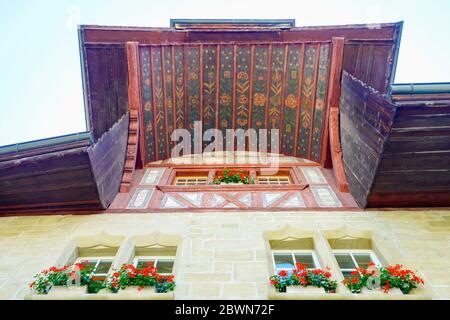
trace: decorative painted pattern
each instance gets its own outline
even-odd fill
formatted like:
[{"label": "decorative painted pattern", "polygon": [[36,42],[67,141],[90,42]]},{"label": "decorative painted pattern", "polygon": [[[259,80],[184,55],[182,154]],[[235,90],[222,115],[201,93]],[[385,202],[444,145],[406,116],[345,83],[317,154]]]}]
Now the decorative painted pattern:
[{"label": "decorative painted pattern", "polygon": [[[248,129],[248,122],[250,94],[250,80],[251,50],[250,46],[238,46],[236,49],[236,90],[235,94],[236,100],[235,123],[235,129]],[[238,147],[243,148],[239,144]],[[238,140],[238,144],[240,143]]]},{"label": "decorative painted pattern", "polygon": [[185,128],[185,85],[184,62],[184,48],[180,46],[175,46],[177,47],[173,47],[174,55],[174,60],[175,82],[175,108],[176,112],[175,119],[176,128],[179,129]]},{"label": "decorative painted pattern", "polygon": [[330,186],[312,186],[311,189],[316,200],[320,207],[331,207],[335,208],[338,207],[342,207],[342,204]]},{"label": "decorative painted pattern", "polygon": [[300,168],[301,169],[306,178],[308,183],[311,184],[326,184],[327,182],[320,169],[321,168],[307,167]]},{"label": "decorative painted pattern", "polygon": [[152,68],[150,56],[150,48],[141,48],[140,53],[141,76],[142,90],[142,104],[143,108],[142,112],[143,116],[143,131],[145,148],[146,152],[145,153],[146,157],[145,161],[148,163],[156,160],[155,153],[154,125],[153,103],[152,92],[152,81],[151,72]]},{"label": "decorative painted pattern", "polygon": [[195,121],[200,121],[200,107],[201,102],[200,91],[200,46],[190,46],[186,48],[186,61],[187,83],[187,92],[188,96],[187,107],[188,129],[190,131],[192,140],[192,148],[194,148],[194,131]]},{"label": "decorative painted pattern", "polygon": [[140,184],[143,185],[156,185],[160,183],[160,180],[165,170],[164,168],[155,168],[151,169],[147,169],[142,179]]},{"label": "decorative painted pattern", "polygon": [[306,208],[306,205],[300,192],[296,192],[287,199],[287,201],[283,202],[280,206],[280,207],[285,208]]},{"label": "decorative painted pattern", "polygon": [[[216,107],[217,73],[217,46],[205,46],[203,49],[203,94],[203,133],[210,129],[214,129],[216,125]],[[203,148],[205,148],[210,142],[203,142]]]},{"label": "decorative painted pattern", "polygon": [[202,199],[204,193],[192,192],[188,192],[190,193],[178,193],[178,194],[189,202],[194,206],[197,207],[201,207]]},{"label": "decorative painted pattern", "polygon": [[[143,128],[145,155],[145,163],[166,159],[170,156],[173,144],[170,136],[175,128],[187,128],[194,139],[194,125],[197,120],[202,122],[200,135],[210,129],[219,128],[226,138],[226,129],[269,129],[267,140],[269,149],[272,141],[280,141],[280,153],[320,162],[325,118],[331,47],[329,43],[300,43],[247,44],[237,45],[215,43],[201,44],[140,46]],[[247,137],[245,142],[237,138],[236,148],[247,149],[249,141]],[[279,136],[270,137],[270,129],[280,129]],[[204,149],[210,142],[205,140],[202,145]],[[260,135],[259,140],[267,138]]]},{"label": "decorative painted pattern", "polygon": [[148,208],[151,199],[154,192],[154,189],[136,189],[129,203],[127,208],[130,209],[144,209]]},{"label": "decorative painted pattern", "polygon": [[269,105],[268,112],[268,124],[267,129],[269,130],[268,139],[268,148],[271,149],[271,144],[272,138],[270,129],[280,129],[280,120],[282,100],[284,72],[285,58],[286,46],[282,45],[273,46],[272,53],[271,69],[270,86]]},{"label": "decorative painted pattern", "polygon": [[164,90],[165,106],[167,113],[166,121],[167,123],[167,137],[169,149],[169,153],[172,144],[171,140],[171,136],[173,132],[174,128],[174,118],[175,112],[173,94],[173,82],[172,59],[172,52],[171,47],[163,47],[163,58],[164,84]]},{"label": "decorative painted pattern", "polygon": [[266,45],[259,45],[255,46],[254,53],[254,62],[252,90],[253,97],[252,100],[252,104],[251,127],[257,129],[262,129],[266,127],[265,121],[266,115],[267,93],[267,86],[269,67],[269,47]]},{"label": "decorative painted pattern", "polygon": [[300,102],[300,108],[298,132],[297,155],[299,157],[308,159],[309,153],[310,129],[312,121],[312,113],[314,100],[315,78],[316,71],[317,49],[317,45],[307,45],[305,51],[303,72],[302,91]]},{"label": "decorative painted pattern", "polygon": [[295,132],[297,125],[296,121],[299,107],[299,90],[301,78],[302,48],[301,44],[289,46],[285,79],[285,86],[283,112],[283,120],[282,145],[281,147],[285,155],[293,156],[295,152]]},{"label": "decorative painted pattern", "polygon": [[182,208],[186,208],[188,207],[172,196],[168,194],[166,194],[161,204],[161,208],[168,209],[175,209]]},{"label": "decorative painted pattern", "polygon": [[312,139],[311,155],[309,158],[314,161],[318,162],[320,161],[323,132],[324,128],[325,112],[327,94],[328,80],[330,56],[330,48],[327,44],[320,47],[320,57],[317,83],[316,88],[316,94],[314,112],[313,134]]},{"label": "decorative painted pattern", "polygon": [[156,137],[158,140],[158,149],[157,151],[158,159],[165,159],[169,156],[166,143],[167,139],[166,124],[165,122],[166,118],[164,103],[165,105],[164,96],[162,66],[162,48],[156,47],[152,49],[152,61],[153,69],[152,67],[153,93],[153,97],[155,117],[156,131]]},{"label": "decorative painted pattern", "polygon": [[220,83],[219,90],[219,107],[218,124],[218,128],[222,130],[224,135],[226,129],[231,129],[232,127],[233,94],[234,70],[234,50],[233,46],[228,45],[226,46],[221,46],[220,55],[220,74],[219,79]]},{"label": "decorative painted pattern", "polygon": [[263,207],[266,208],[270,207],[272,205],[286,195],[286,192],[264,192],[262,196],[263,200]]}]

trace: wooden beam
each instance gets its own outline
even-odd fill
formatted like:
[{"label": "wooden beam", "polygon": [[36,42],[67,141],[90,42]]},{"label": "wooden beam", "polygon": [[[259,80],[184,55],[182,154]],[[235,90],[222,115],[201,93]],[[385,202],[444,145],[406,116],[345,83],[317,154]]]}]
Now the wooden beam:
[{"label": "wooden beam", "polygon": [[329,123],[329,130],[325,130],[323,139],[321,164],[324,165],[326,160],[326,155],[328,148],[327,144],[329,134],[329,141],[334,174],[336,179],[336,184],[341,192],[349,192],[349,187],[344,169],[343,158],[340,134],[340,124],[339,120],[340,104],[340,96],[341,86],[340,84],[342,72],[342,66],[344,47],[344,38],[332,38],[332,52],[330,72],[327,105],[327,109],[325,115],[329,117],[325,119],[325,124]]},{"label": "wooden beam", "polygon": [[141,103],[139,79],[140,75],[139,60],[139,47],[137,42],[128,42],[126,45],[127,52],[128,70],[129,85],[128,86],[128,96],[130,112],[130,117],[128,133],[128,142],[124,170],[120,190],[121,194],[130,191],[136,166],[139,136],[139,113],[142,107]]}]

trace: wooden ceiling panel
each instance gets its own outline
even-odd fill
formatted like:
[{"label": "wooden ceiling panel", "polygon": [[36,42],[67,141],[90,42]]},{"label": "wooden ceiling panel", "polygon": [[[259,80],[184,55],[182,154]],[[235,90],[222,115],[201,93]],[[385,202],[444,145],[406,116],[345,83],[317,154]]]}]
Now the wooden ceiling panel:
[{"label": "wooden ceiling panel", "polygon": [[[225,134],[226,129],[269,129],[268,143],[271,148],[270,129],[279,129],[281,134],[273,139],[279,138],[281,151],[289,155],[320,161],[324,127],[331,47],[329,42],[278,43],[267,43],[247,45],[198,44],[150,46],[144,45],[140,46],[140,59],[142,102],[142,125],[144,129],[145,163],[166,159],[170,156],[173,145],[171,138],[172,130],[187,128],[192,136],[192,152],[202,151],[194,148],[195,122],[201,121],[200,135],[211,129],[219,129]],[[236,140],[236,148],[249,150],[249,141]],[[211,141],[203,141],[200,147],[205,148]]]}]

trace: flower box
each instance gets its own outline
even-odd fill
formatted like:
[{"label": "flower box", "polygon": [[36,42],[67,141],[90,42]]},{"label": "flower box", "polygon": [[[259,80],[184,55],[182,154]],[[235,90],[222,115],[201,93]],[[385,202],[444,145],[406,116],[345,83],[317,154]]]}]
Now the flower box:
[{"label": "flower box", "polygon": [[237,185],[250,184],[252,181],[249,176],[248,172],[244,172],[241,170],[230,170],[225,168],[223,171],[218,171],[213,180],[213,183],[217,185]]},{"label": "flower box", "polygon": [[48,294],[49,297],[61,296],[66,295],[74,295],[85,294],[86,292],[86,287],[84,286],[53,286],[50,290]]},{"label": "flower box", "polygon": [[300,285],[296,285],[292,286],[288,286],[287,289],[286,293],[291,294],[309,294],[307,295],[314,294],[324,294],[325,292],[323,288],[319,288],[314,286],[310,286],[304,287]]},{"label": "flower box", "polygon": [[155,287],[147,287],[143,288],[135,287],[129,287],[124,289],[119,290],[119,292],[115,294],[116,298],[122,300],[130,300],[128,299],[135,300],[174,300],[174,295],[173,291],[166,293],[157,293]]},{"label": "flower box", "polygon": [[219,185],[231,186],[244,185],[244,183],[240,182],[236,183],[220,183]]},{"label": "flower box", "polygon": [[401,290],[397,288],[391,288],[388,292],[384,292],[384,290],[380,288],[376,288],[371,290],[367,288],[362,288],[360,294],[365,295],[375,295],[394,296],[401,296],[405,295],[401,292]]}]

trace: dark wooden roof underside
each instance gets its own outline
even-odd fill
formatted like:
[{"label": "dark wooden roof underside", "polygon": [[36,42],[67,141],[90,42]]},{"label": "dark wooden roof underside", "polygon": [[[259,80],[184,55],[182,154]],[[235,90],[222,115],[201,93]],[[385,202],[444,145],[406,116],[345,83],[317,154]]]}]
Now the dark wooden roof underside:
[{"label": "dark wooden roof underside", "polygon": [[450,92],[435,92],[395,95],[391,98],[381,94],[363,82],[345,73],[342,82],[341,107],[341,132],[345,170],[349,182],[351,193],[361,207],[427,207],[450,206]]},{"label": "dark wooden roof underside", "polygon": [[8,214],[41,212],[82,211],[88,212],[99,211],[107,208],[113,200],[119,189],[123,171],[128,135],[128,112],[94,144],[91,139],[73,139],[69,141],[59,138],[40,141],[32,147],[18,146],[15,151],[9,147],[0,149],[4,151],[0,155],[0,215]]}]

